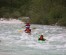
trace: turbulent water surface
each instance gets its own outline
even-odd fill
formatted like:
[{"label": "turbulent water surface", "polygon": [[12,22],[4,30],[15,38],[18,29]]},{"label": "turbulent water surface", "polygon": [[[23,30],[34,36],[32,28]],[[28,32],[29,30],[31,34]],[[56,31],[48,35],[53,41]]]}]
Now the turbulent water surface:
[{"label": "turbulent water surface", "polygon": [[[31,35],[29,35],[23,31],[25,30],[24,24],[9,24],[5,23],[7,24],[2,23],[1,25],[0,23],[0,55],[66,55],[66,28],[65,27],[53,26],[39,25],[31,25],[31,29],[32,31]],[[44,42],[39,42],[38,40],[39,36],[42,34],[42,32],[45,38],[46,39],[48,39]]]}]

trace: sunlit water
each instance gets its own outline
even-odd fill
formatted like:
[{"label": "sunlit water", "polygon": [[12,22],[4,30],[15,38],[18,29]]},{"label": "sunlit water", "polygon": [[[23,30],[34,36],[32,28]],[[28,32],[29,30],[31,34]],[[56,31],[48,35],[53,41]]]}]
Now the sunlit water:
[{"label": "sunlit water", "polygon": [[[66,29],[64,27],[54,26],[49,26],[43,25],[45,26],[41,25],[31,25],[31,29],[32,31],[31,35],[28,34],[24,32],[25,28],[24,25],[26,24],[2,24],[4,23],[0,24],[0,55],[66,55]],[[45,39],[48,39],[44,42],[39,42],[38,39],[39,37],[43,32]]]}]

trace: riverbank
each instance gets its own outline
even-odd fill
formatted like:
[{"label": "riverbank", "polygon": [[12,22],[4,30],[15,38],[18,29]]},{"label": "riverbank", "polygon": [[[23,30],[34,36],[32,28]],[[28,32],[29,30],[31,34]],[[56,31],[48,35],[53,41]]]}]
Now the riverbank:
[{"label": "riverbank", "polygon": [[25,23],[17,19],[8,19],[10,20],[5,19],[4,21],[4,19],[0,19],[0,23],[11,23],[9,24],[14,23]]}]

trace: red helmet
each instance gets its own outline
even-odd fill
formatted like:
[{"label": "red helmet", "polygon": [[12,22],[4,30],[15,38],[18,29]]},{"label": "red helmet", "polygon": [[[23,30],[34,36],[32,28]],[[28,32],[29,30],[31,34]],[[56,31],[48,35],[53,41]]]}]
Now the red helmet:
[{"label": "red helmet", "polygon": [[30,26],[30,24],[28,23],[26,23],[26,26]]},{"label": "red helmet", "polygon": [[40,37],[41,41],[43,39],[43,35],[41,35]]}]

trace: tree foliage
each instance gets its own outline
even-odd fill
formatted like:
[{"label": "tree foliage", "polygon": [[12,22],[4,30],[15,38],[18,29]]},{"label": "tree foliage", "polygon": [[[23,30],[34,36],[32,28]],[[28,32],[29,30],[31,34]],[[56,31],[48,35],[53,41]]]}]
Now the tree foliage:
[{"label": "tree foliage", "polygon": [[66,26],[65,17],[66,19],[66,0],[0,0],[0,17],[6,17],[7,18],[12,17],[16,18],[24,16],[22,17],[27,16],[29,16],[31,18],[30,21],[31,23],[44,24],[50,24],[50,25],[58,23],[58,25],[62,25]]}]

